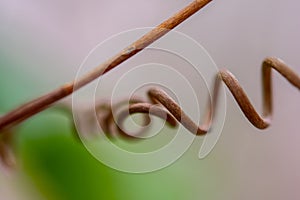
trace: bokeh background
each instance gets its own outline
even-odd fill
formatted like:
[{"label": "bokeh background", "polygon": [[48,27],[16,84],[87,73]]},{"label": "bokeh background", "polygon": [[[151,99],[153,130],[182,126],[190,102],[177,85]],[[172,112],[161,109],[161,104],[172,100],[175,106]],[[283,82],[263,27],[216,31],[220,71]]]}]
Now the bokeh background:
[{"label": "bokeh background", "polygon": [[[198,160],[199,143],[194,144],[186,154],[171,166],[159,171],[141,175],[118,172],[103,165],[97,161],[75,140],[67,117],[57,110],[51,109],[37,115],[20,126],[14,133],[14,150],[17,157],[17,169],[12,172],[3,168],[0,173],[0,199],[131,199],[299,199],[300,195],[300,158],[298,154],[300,147],[298,116],[300,112],[299,99],[299,92],[292,87],[281,77],[275,74],[274,79],[274,104],[275,114],[272,126],[265,131],[256,130],[244,117],[228,92],[227,116],[223,132],[217,145],[211,154],[203,160]],[[0,0],[0,112],[3,113],[20,104],[73,79],[79,66],[90,50],[100,42],[114,34],[133,28],[155,26],[191,1],[185,0],[178,1],[170,0],[152,0],[70,1]],[[238,77],[256,107],[261,110],[260,64],[266,56],[280,57],[300,74],[300,18],[299,13],[300,3],[295,0],[263,0],[259,1],[237,0],[215,1],[175,29],[189,35],[204,46],[220,68],[226,67]]]}]

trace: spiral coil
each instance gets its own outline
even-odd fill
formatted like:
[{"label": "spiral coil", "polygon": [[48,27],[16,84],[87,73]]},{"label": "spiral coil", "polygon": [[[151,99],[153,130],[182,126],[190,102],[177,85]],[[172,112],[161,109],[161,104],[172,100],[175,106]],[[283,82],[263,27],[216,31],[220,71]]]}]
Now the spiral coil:
[{"label": "spiral coil", "polygon": [[[246,118],[258,129],[265,129],[270,125],[273,113],[273,105],[272,101],[273,97],[272,92],[272,69],[275,70],[285,78],[292,85],[299,89],[300,89],[300,76],[285,64],[284,62],[277,58],[267,57],[262,64],[262,83],[263,105],[263,111],[262,116],[258,113],[250,101],[248,97],[236,78],[231,72],[225,69],[224,70],[220,70],[215,79],[212,97],[212,101],[209,100],[207,106],[207,110],[205,114],[203,123],[201,125],[197,125],[168,94],[161,89],[156,87],[149,90],[148,94],[150,101],[146,102],[138,98],[132,98],[129,102],[129,107],[121,110],[114,121],[113,110],[122,109],[123,101],[113,105],[106,103],[101,103],[96,106],[98,121],[105,133],[109,133],[111,135],[120,135],[128,137],[135,137],[124,131],[123,124],[126,118],[130,115],[138,113],[146,113],[165,119],[170,126],[175,127],[179,122],[188,130],[192,133],[198,135],[205,135],[211,127],[212,122],[216,105],[217,105],[219,86],[223,81],[232,94]],[[148,115],[146,115],[143,123],[147,124],[149,120]],[[142,133],[143,129],[139,132]]]}]

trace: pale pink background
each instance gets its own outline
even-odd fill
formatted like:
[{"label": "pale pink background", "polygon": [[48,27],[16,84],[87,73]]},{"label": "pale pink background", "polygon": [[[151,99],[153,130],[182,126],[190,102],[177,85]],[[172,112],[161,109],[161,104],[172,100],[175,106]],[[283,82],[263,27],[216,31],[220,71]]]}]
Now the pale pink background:
[{"label": "pale pink background", "polygon": [[[1,46],[5,46],[5,54],[14,56],[19,63],[16,67],[29,82],[39,82],[41,86],[41,91],[31,91],[30,96],[34,96],[58,86],[66,81],[73,79],[78,67],[90,50],[97,44],[113,34],[133,28],[155,26],[191,1],[185,0],[154,0],[148,1],[144,0],[76,1],[67,0],[63,1],[56,0],[50,1],[20,0],[0,0],[0,28]],[[228,111],[223,133],[216,147],[207,160],[197,160],[196,153],[189,156],[197,162],[205,162],[209,166],[218,163],[220,167],[215,167],[210,171],[212,178],[219,182],[209,182],[207,186],[218,194],[211,194],[212,199],[217,196],[221,199],[300,199],[300,158],[298,153],[300,149],[299,123],[300,101],[299,91],[293,88],[281,77],[275,74],[274,80],[275,98],[274,102],[275,114],[272,126],[263,132],[254,128],[244,117],[228,91]],[[257,108],[261,109],[260,65],[265,56],[276,56],[282,58],[300,74],[300,27],[299,2],[295,0],[263,0],[259,1],[239,0],[216,1],[175,29],[192,37],[203,45],[208,51],[219,67],[230,69],[239,79]],[[195,178],[206,172],[199,172],[195,167],[191,191],[195,194],[195,199],[201,198],[202,189],[196,188],[201,181],[208,181]],[[5,185],[1,183],[0,191],[5,190]],[[30,67],[22,68],[21,63]]]}]

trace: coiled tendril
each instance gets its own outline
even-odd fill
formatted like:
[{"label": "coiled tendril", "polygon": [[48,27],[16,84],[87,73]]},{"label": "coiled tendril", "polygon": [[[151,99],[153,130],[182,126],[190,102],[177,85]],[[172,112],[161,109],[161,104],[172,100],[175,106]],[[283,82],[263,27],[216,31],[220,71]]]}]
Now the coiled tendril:
[{"label": "coiled tendril", "polygon": [[[225,69],[224,70],[220,70],[216,76],[212,96],[212,103],[209,99],[203,122],[201,125],[196,124],[168,94],[161,89],[156,87],[149,90],[148,95],[151,102],[146,102],[136,98],[131,99],[128,107],[120,111],[115,122],[112,110],[122,109],[123,101],[121,101],[115,105],[112,106],[107,103],[102,103],[96,106],[98,120],[105,133],[109,133],[114,135],[118,134],[129,137],[133,137],[131,135],[123,131],[122,127],[126,117],[133,114],[140,113],[148,113],[164,119],[166,119],[169,125],[175,127],[179,121],[182,125],[192,133],[198,135],[203,135],[207,133],[211,126],[216,105],[218,98],[218,92],[221,82],[224,82],[237,102],[241,110],[249,121],[258,129],[265,129],[270,125],[273,113],[272,92],[272,69],[276,70],[276,71],[288,80],[288,82],[300,90],[300,76],[297,74],[282,61],[276,58],[268,57],[262,62],[262,77],[263,111],[262,115],[258,114],[238,81],[232,73]],[[144,122],[147,124],[149,119],[147,114]],[[142,128],[141,133],[144,132]]]}]

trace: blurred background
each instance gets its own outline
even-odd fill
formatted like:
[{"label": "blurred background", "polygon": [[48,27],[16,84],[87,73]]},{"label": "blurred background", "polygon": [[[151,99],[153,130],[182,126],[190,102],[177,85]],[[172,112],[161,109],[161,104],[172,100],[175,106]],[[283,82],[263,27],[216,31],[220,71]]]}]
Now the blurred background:
[{"label": "blurred background", "polygon": [[[299,92],[288,84],[283,78],[274,73],[274,120],[271,127],[263,131],[255,129],[243,116],[229,92],[227,90],[227,117],[222,135],[212,153],[202,161],[198,159],[199,144],[193,144],[183,157],[167,168],[152,173],[142,174],[129,174],[113,170],[96,161],[73,136],[68,118],[58,110],[50,109],[37,115],[24,123],[14,131],[14,142],[13,149],[17,164],[16,169],[12,171],[2,167],[0,173],[0,199],[111,199],[253,199],[299,199],[300,195],[300,158],[298,154],[300,147],[298,116],[300,112],[299,99]],[[91,49],[100,42],[117,33],[134,28],[155,26],[191,2],[187,0],[151,0],[72,1],[0,0],[0,113],[5,113],[16,106],[42,94],[74,78],[78,68]],[[237,0],[216,1],[216,0],[175,29],[187,34],[205,47],[220,68],[226,67],[236,75],[249,95],[256,108],[261,110],[260,64],[266,56],[280,57],[300,75],[300,29],[299,2],[295,0],[263,0],[259,1]]]}]

